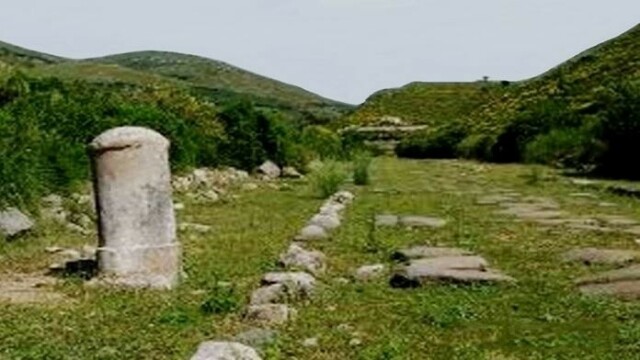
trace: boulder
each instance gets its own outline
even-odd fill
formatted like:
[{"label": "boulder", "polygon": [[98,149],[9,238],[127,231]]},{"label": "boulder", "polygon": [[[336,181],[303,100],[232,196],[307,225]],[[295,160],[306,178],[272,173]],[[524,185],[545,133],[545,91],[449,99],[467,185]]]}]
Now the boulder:
[{"label": "boulder", "polygon": [[290,268],[297,268],[308,271],[315,275],[323,273],[326,269],[326,257],[321,251],[306,250],[298,244],[292,244],[286,252],[280,256],[280,263],[284,266]]},{"label": "boulder", "polygon": [[393,227],[398,225],[399,220],[398,216],[394,215],[376,215],[375,220],[375,226],[380,227]]},{"label": "boulder", "polygon": [[640,280],[634,280],[630,281],[621,281],[610,283],[585,285],[580,287],[581,292],[586,295],[611,296],[625,300],[636,300],[640,299]]},{"label": "boulder", "polygon": [[281,304],[264,304],[262,305],[250,305],[248,308],[245,316],[248,320],[269,325],[281,325],[296,317],[297,311],[287,305]]},{"label": "boulder", "polygon": [[289,166],[282,168],[282,177],[287,178],[298,179],[303,177],[303,176],[298,170],[293,167]]},{"label": "boulder", "polygon": [[313,225],[319,226],[328,231],[334,230],[341,226],[341,224],[338,213],[334,213],[332,214],[318,214],[312,217],[308,224]]},{"label": "boulder", "polygon": [[31,219],[26,215],[15,208],[9,208],[4,210],[0,211],[0,235],[5,237],[10,238],[17,236],[26,232],[32,229],[35,225],[32,219]]},{"label": "boulder", "polygon": [[307,297],[313,294],[316,284],[316,279],[310,274],[303,272],[272,272],[264,275],[262,279],[262,284],[264,285],[281,284],[285,286],[289,294],[294,294],[300,296]]},{"label": "boulder", "polygon": [[325,229],[317,225],[308,225],[302,229],[296,238],[296,240],[304,241],[323,240],[329,238],[329,236]]},{"label": "boulder", "polygon": [[269,161],[266,161],[261,165],[257,168],[258,173],[262,174],[271,179],[275,179],[281,176],[281,171],[280,167],[273,162],[268,160]]},{"label": "boulder", "polygon": [[261,360],[261,358],[254,349],[245,345],[235,342],[228,342],[208,341],[200,344],[195,354],[191,358],[191,360]]},{"label": "boulder", "polygon": [[425,266],[420,268],[414,267],[410,272],[406,270],[397,273],[391,278],[390,285],[397,288],[417,287],[423,284],[435,281],[439,281],[457,283],[489,283],[514,282],[514,279],[499,272],[495,271],[465,270],[461,270],[438,268]]},{"label": "boulder", "polygon": [[356,280],[364,282],[373,280],[378,278],[382,276],[386,270],[386,266],[383,264],[375,264],[373,265],[366,265],[359,268],[355,272],[354,276]]},{"label": "boulder", "polygon": [[270,285],[264,286],[253,291],[251,295],[250,302],[251,305],[259,305],[275,303],[279,303],[287,298],[287,288],[282,284],[274,284]]}]

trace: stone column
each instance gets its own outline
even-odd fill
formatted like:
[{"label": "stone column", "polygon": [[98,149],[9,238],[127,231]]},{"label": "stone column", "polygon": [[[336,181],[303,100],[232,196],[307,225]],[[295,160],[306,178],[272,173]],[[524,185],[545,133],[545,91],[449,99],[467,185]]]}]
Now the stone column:
[{"label": "stone column", "polygon": [[176,226],[172,198],[171,178],[168,153],[169,141],[157,132],[142,127],[120,127],[105,132],[93,140],[89,147],[92,154],[94,182],[99,228],[99,246],[97,254],[99,271],[106,281],[132,287],[171,288],[177,284],[181,270],[181,252],[176,236]]}]

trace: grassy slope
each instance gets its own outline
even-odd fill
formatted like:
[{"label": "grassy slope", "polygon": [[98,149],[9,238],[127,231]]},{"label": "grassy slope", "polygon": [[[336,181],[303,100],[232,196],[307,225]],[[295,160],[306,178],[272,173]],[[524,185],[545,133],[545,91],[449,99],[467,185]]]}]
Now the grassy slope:
[{"label": "grassy slope", "polygon": [[0,60],[12,64],[25,64],[32,65],[56,63],[66,61],[64,58],[27,49],[4,42],[0,41]]},{"label": "grassy slope", "polygon": [[478,132],[490,132],[513,117],[515,113],[525,108],[531,104],[562,92],[576,109],[587,108],[591,104],[598,90],[604,85],[628,80],[632,81],[640,80],[640,24],[621,35],[584,52],[562,64],[539,76],[516,84],[502,98],[488,104],[472,114],[470,120]]},{"label": "grassy slope", "polygon": [[438,83],[416,82],[397,89],[383,90],[373,95],[352,114],[345,120],[351,124],[370,124],[380,120],[384,116],[401,117],[404,121],[414,124],[422,124],[435,125],[462,118],[481,105],[493,98],[498,87],[494,84],[477,82],[473,83]]},{"label": "grassy slope", "polygon": [[[298,304],[299,319],[279,329],[281,341],[266,359],[510,359],[635,359],[640,351],[640,304],[580,296],[573,284],[575,278],[601,269],[562,263],[560,253],[575,246],[599,246],[631,249],[636,247],[631,236],[544,230],[536,226],[493,215],[491,209],[475,205],[476,194],[507,187],[524,195],[550,196],[560,202],[564,210],[576,215],[621,214],[640,219],[640,204],[634,200],[599,193],[600,200],[576,199],[566,195],[577,190],[558,178],[532,185],[525,182],[529,167],[516,165],[501,166],[452,161],[411,161],[378,158],[374,165],[373,186],[358,190],[358,198],[347,214],[346,220],[332,241],[312,244],[329,255],[329,272],[321,278],[324,285],[316,298],[306,305]],[[236,202],[204,206],[188,203],[182,219],[215,226],[212,234],[180,234],[185,247],[185,267],[189,277],[181,287],[171,292],[127,292],[83,287],[71,280],[59,289],[75,300],[65,306],[49,308],[30,306],[3,306],[0,316],[0,358],[58,359],[69,358],[134,359],[186,359],[202,340],[227,338],[253,326],[241,319],[241,310],[227,315],[204,315],[197,310],[206,295],[199,292],[220,280],[233,281],[240,295],[247,296],[263,272],[272,269],[278,253],[285,249],[293,235],[320,204],[304,195],[304,188],[295,186],[293,191],[260,190],[255,193],[243,193]],[[436,285],[414,290],[391,290],[385,278],[365,284],[343,283],[336,279],[348,276],[359,265],[388,261],[389,252],[403,246],[425,243],[466,247],[486,257],[493,265],[518,279],[517,286],[458,286]],[[77,245],[96,241],[72,236],[63,230],[44,227],[33,237],[17,242],[0,244],[0,272],[36,270],[48,265],[42,249],[48,245]],[[371,215],[382,212],[431,215],[447,218],[450,225],[438,230],[371,230]],[[300,347],[300,342],[309,337],[319,337],[319,348]],[[619,207],[607,210],[597,206],[598,201],[616,202]],[[361,346],[348,345],[354,336],[363,341]]]}]

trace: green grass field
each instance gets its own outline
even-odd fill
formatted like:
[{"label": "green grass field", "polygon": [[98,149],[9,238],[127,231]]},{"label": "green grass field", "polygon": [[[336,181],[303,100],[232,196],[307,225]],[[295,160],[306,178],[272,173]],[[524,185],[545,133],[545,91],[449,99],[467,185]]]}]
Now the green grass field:
[{"label": "green grass field", "polygon": [[[632,235],[546,230],[536,225],[494,215],[493,208],[474,204],[479,195],[509,190],[528,195],[554,198],[568,214],[589,216],[619,214],[640,220],[640,202],[594,191],[598,200],[575,198],[568,194],[584,191],[549,169],[533,171],[531,167],[516,165],[489,165],[458,161],[412,161],[383,158],[374,160],[371,185],[360,188],[347,184],[358,196],[332,240],[312,245],[328,255],[329,271],[319,278],[322,284],[316,297],[307,303],[293,304],[300,311],[297,319],[278,329],[280,340],[266,351],[268,359],[640,359],[640,303],[582,296],[572,282],[579,277],[603,269],[563,263],[560,259],[561,252],[577,247],[595,246],[628,249],[638,248]],[[321,201],[310,196],[304,184],[295,182],[287,192],[264,187],[254,192],[236,191],[239,197],[229,202],[203,206],[181,199],[187,207],[178,217],[185,221],[213,225],[211,234],[180,233],[185,252],[186,281],[176,290],[168,292],[126,291],[83,287],[80,280],[67,280],[58,290],[69,297],[62,305],[0,305],[0,359],[186,359],[202,340],[228,339],[254,325],[242,320],[242,307],[264,272],[274,268],[279,253],[285,250],[298,229],[317,209]],[[388,256],[397,248],[421,244],[455,246],[469,249],[485,257],[492,265],[517,279],[517,284],[492,286],[435,285],[409,290],[391,289],[386,276],[370,283],[344,282],[358,266],[380,262],[393,266]],[[0,273],[39,271],[49,265],[44,249],[48,245],[77,246],[90,241],[53,227],[45,227],[26,239],[0,245]],[[383,213],[435,215],[447,219],[450,224],[438,230],[376,229],[371,225],[374,214]],[[201,311],[201,304],[210,298],[218,280],[233,283],[240,308],[226,314],[209,315]],[[317,336],[319,347],[301,347],[302,340]],[[618,206],[606,209],[597,205],[605,200]]]}]

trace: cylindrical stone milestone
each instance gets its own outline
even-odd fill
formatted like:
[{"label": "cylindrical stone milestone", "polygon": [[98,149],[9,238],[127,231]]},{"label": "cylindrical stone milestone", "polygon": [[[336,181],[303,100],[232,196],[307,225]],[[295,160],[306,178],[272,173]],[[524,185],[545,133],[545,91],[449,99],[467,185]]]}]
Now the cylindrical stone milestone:
[{"label": "cylindrical stone milestone", "polygon": [[172,197],[171,178],[168,152],[170,143],[166,138],[152,130],[140,127],[120,127],[106,131],[93,140],[89,146],[93,160],[94,186],[97,207],[99,232],[98,265],[101,275],[117,284],[134,287],[171,288],[178,283],[181,270],[181,251],[176,236],[176,227]]}]

